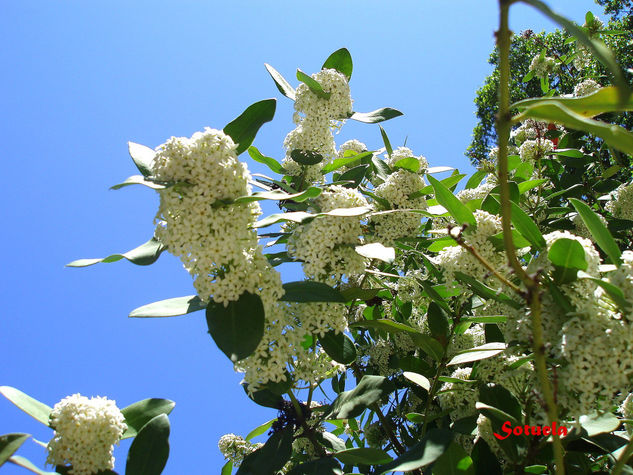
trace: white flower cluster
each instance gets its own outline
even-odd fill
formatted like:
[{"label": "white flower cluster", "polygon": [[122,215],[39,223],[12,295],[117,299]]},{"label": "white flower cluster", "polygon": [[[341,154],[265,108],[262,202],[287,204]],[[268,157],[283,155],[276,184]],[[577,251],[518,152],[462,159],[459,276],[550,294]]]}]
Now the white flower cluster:
[{"label": "white flower cluster", "polygon": [[[633,307],[633,251],[627,250],[621,254],[622,263],[616,270],[609,272],[607,280],[612,284],[618,287],[622,292],[624,299],[628,301]],[[633,308],[631,308],[625,313],[625,317],[631,322],[633,322]]]},{"label": "white flower cluster", "polygon": [[533,140],[525,140],[519,148],[519,154],[522,161],[530,161],[542,158],[554,149],[554,145],[551,140],[543,138],[538,138]]},{"label": "white flower cluster", "polygon": [[473,200],[481,199],[485,198],[492,189],[497,185],[491,181],[487,181],[481,184],[474,188],[464,189],[458,192],[455,196],[463,203]]},{"label": "white flower cluster", "polygon": [[[324,69],[312,76],[322,87],[325,93],[330,93],[330,97],[326,99],[320,97],[313,92],[303,83],[297,87],[296,93],[294,121],[297,127],[289,133],[284,142],[286,155],[282,163],[288,174],[292,176],[303,176],[305,183],[313,183],[322,180],[321,168],[335,157],[337,153],[331,129],[338,121],[346,119],[352,113],[352,101],[349,87],[346,77],[334,69]],[[314,165],[302,165],[293,160],[291,155],[294,150],[310,151],[323,155],[323,161]]]},{"label": "white flower cluster", "polygon": [[[454,421],[477,414],[475,405],[479,397],[479,393],[476,387],[464,382],[465,383],[450,382],[443,385],[438,395],[439,402],[442,410],[449,411],[449,415],[452,421]],[[454,370],[450,377],[464,381],[470,380],[472,369],[471,367],[465,367]]]},{"label": "white flower cluster", "polygon": [[[426,200],[422,197],[410,198],[410,195],[419,191],[426,186],[422,176],[404,169],[399,169],[389,175],[386,181],[375,189],[376,196],[385,199],[393,209],[427,209]],[[374,224],[374,230],[377,240],[386,245],[392,244],[398,238],[416,235],[420,226],[421,214],[412,212],[399,212],[373,216],[370,221]]]},{"label": "white flower cluster", "polygon": [[232,139],[221,131],[206,128],[204,132],[198,132],[190,138],[172,138],[159,148],[153,166],[154,174],[159,181],[185,183],[160,190],[160,205],[157,217],[158,224],[156,234],[173,255],[180,257],[185,267],[194,278],[194,285],[200,298],[205,301],[211,298],[216,302],[225,304],[237,300],[244,291],[259,294],[266,303],[272,304],[283,294],[279,274],[269,266],[259,247],[257,235],[252,226],[260,213],[259,205],[255,202],[244,204],[232,204],[231,200],[251,193],[248,183],[250,176],[245,164],[238,161]]},{"label": "white flower cluster", "polygon": [[575,97],[579,97],[589,95],[597,91],[601,88],[601,85],[592,79],[587,79],[577,84],[574,88],[573,94]]},{"label": "white flower cluster", "polygon": [[244,458],[262,446],[264,445],[260,443],[254,444],[237,435],[231,433],[222,436],[218,442],[218,446],[220,451],[226,459],[232,462],[234,468],[239,467]]},{"label": "white flower cluster", "polygon": [[90,399],[79,394],[74,394],[63,399],[54,406],[50,418],[51,425],[55,430],[53,439],[48,443],[48,452],[47,463],[54,465],[72,465],[72,469],[69,473],[76,475],[88,475],[96,473],[102,470],[110,470],[114,468],[113,446],[119,442],[123,433],[127,428],[123,414],[117,407],[115,402],[104,397],[94,397]]},{"label": "white flower cluster", "polygon": [[[532,120],[534,119],[528,119],[512,132],[511,136],[518,147],[527,140],[545,139],[544,138],[549,129],[549,125],[547,122]],[[558,126],[557,129],[561,130]]]},{"label": "white flower cluster", "polygon": [[[288,253],[303,262],[303,268],[305,275],[312,279],[324,282],[337,282],[341,280],[343,275],[350,276],[363,273],[365,268],[365,259],[355,251],[355,246],[360,245],[361,225],[359,216],[320,216],[306,224],[297,226],[288,242]],[[367,202],[357,190],[335,185],[324,191],[314,200],[321,212],[328,212],[335,209],[368,206]]]},{"label": "white flower cluster", "polygon": [[386,155],[386,162],[390,167],[394,167],[398,161],[407,158],[412,158],[416,159],[419,163],[419,167],[417,171],[418,174],[423,174],[427,172],[428,166],[428,162],[426,158],[422,155],[418,156],[414,155],[413,151],[407,147],[398,147],[397,149],[393,150],[391,155]]},{"label": "white flower cluster", "polygon": [[612,194],[612,199],[605,205],[606,209],[612,213],[614,217],[621,219],[633,220],[633,183],[631,184],[624,184],[618,187]]},{"label": "white flower cluster", "polygon": [[454,336],[449,345],[447,353],[447,357],[451,357],[462,350],[473,348],[484,344],[485,342],[484,326],[475,324],[471,326],[463,333]]},{"label": "white flower cluster", "polygon": [[534,76],[541,78],[545,78],[556,70],[557,66],[556,60],[551,57],[542,57],[539,53],[539,55],[534,56],[528,69],[533,72]]}]

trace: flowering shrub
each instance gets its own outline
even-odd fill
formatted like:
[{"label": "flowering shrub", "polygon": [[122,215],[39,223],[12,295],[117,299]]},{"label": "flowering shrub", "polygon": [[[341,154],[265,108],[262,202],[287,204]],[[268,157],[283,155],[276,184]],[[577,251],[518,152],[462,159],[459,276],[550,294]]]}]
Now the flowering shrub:
[{"label": "flowering shrub", "polygon": [[[319,72],[309,76],[298,69],[296,89],[271,66],[266,66],[281,94],[295,101],[294,125],[283,142],[284,156],[280,161],[265,155],[252,144],[258,129],[275,116],[275,99],[257,102],[221,130],[206,129],[187,138],[172,138],[155,149],[130,143],[130,153],[140,173],[113,188],[143,184],[161,195],[153,239],[121,256],[136,264],[153,264],[165,250],[179,257],[194,280],[197,295],[161,301],[133,310],[130,317],[172,317],[204,310],[211,338],[243,377],[245,396],[276,413],[277,418],[244,436],[227,433],[217,444],[227,461],[221,473],[251,474],[434,473],[580,473],[633,470],[626,465],[633,451],[629,434],[633,383],[633,230],[631,169],[622,165],[620,154],[633,155],[633,133],[594,117],[633,110],[628,80],[610,53],[594,38],[603,25],[596,19],[581,28],[558,16],[538,0],[524,0],[567,28],[579,48],[573,59],[599,60],[610,73],[614,86],[604,87],[589,77],[576,84],[573,95],[532,98],[510,105],[508,1],[500,1],[498,145],[458,192],[465,175],[446,167],[431,166],[425,157],[404,146],[394,148],[381,126],[379,143],[367,145],[353,139],[337,147],[333,132],[353,120],[374,124],[402,115],[390,107],[363,114],[354,111],[349,87],[353,69],[350,53],[342,48],[328,57]],[[101,401],[72,397],[46,413],[55,432],[48,461],[72,473],[90,473],[112,468],[111,447],[127,432],[139,433],[128,458],[128,468],[139,458],[166,460],[165,409],[144,422]],[[533,59],[527,81],[538,78],[547,94],[550,74],[562,74],[556,59],[543,52]],[[301,263],[305,280],[283,283],[277,266],[290,262]],[[268,166],[275,177],[251,176],[242,153]],[[11,387],[2,393],[28,412],[27,397]],[[263,217],[258,201],[275,200],[282,212]],[[153,434],[161,443],[143,453],[143,433]],[[68,265],[78,267],[116,260],[83,258]],[[102,434],[94,447],[88,443],[94,433]],[[251,442],[266,432],[270,436],[266,442]]]}]

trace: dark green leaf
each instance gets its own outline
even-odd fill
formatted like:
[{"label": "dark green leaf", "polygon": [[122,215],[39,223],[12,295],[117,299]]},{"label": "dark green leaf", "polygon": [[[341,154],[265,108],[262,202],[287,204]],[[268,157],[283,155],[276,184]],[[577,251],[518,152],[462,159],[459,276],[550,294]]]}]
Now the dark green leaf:
[{"label": "dark green leaf", "polygon": [[586,259],[585,252],[580,242],[570,239],[562,238],[557,240],[552,244],[548,253],[548,257],[550,261],[555,267],[555,271],[554,276],[557,282],[562,283],[570,282],[576,279],[578,270],[586,270],[588,265]]},{"label": "dark green leaf", "polygon": [[492,452],[488,445],[482,438],[479,437],[471,453],[471,457],[473,460],[475,467],[475,475],[502,475],[503,471],[497,457]]},{"label": "dark green leaf", "polygon": [[118,261],[124,258],[136,265],[149,265],[155,262],[166,248],[157,238],[154,237],[147,242],[133,249],[122,254],[114,254],[104,258],[80,259],[67,264],[67,267],[84,267],[93,265],[99,263],[109,263]]},{"label": "dark green leaf", "polygon": [[283,467],[290,458],[292,453],[293,428],[289,427],[272,435],[266,443],[260,448],[245,457],[238,470],[236,475],[270,475],[275,473]]},{"label": "dark green leaf", "polygon": [[501,385],[491,384],[486,385],[481,385],[479,392],[479,401],[490,406],[497,408],[512,416],[518,426],[523,420],[521,406],[519,402],[513,394]]},{"label": "dark green leaf", "polygon": [[379,243],[371,243],[365,245],[355,246],[355,249],[358,254],[369,259],[376,259],[385,262],[390,263],[395,260],[395,249],[392,247],[387,247]]},{"label": "dark green leaf", "polygon": [[[511,231],[512,236],[512,240],[515,248],[519,249],[532,246],[531,244],[518,230],[514,229]],[[504,234],[501,232],[499,233],[488,237],[488,241],[490,241],[493,245],[497,251],[503,251],[505,248]]]},{"label": "dark green leaf", "polygon": [[427,322],[432,335],[441,341],[445,340],[449,332],[449,324],[447,316],[437,303],[431,302],[428,307],[427,314]]},{"label": "dark green leaf", "polygon": [[415,470],[426,466],[436,461],[448,448],[453,438],[453,433],[444,429],[431,429],[421,441],[395,460],[378,468],[378,473],[382,474],[394,471],[400,471],[405,472]]},{"label": "dark green leaf", "polygon": [[49,423],[49,419],[52,408],[43,403],[40,402],[17,389],[9,386],[0,386],[0,393],[19,408],[43,424],[50,427]]},{"label": "dark green leaf", "polygon": [[345,185],[345,186],[356,189],[365,176],[370,165],[360,164],[362,165],[357,166],[346,171],[339,177],[339,181],[347,181],[352,182]]},{"label": "dark green leaf", "polygon": [[448,188],[435,178],[428,176],[428,178],[435,191],[435,195],[437,200],[443,207],[447,209],[458,225],[466,224],[476,229],[476,221],[472,212],[462,203],[453,194]]},{"label": "dark green leaf", "polygon": [[259,101],[251,105],[239,116],[224,127],[223,132],[231,137],[237,146],[236,152],[238,155],[247,150],[252,143],[258,131],[264,123],[271,121],[274,116],[276,108],[276,98]]},{"label": "dark green leaf", "polygon": [[330,419],[345,419],[357,417],[366,409],[373,404],[378,402],[384,396],[389,394],[395,390],[395,386],[386,378],[382,376],[364,375],[357,387],[352,390],[341,393],[334,401],[331,406],[331,411],[327,418]]},{"label": "dark green leaf", "polygon": [[132,142],[128,142],[128,147],[129,153],[137,168],[144,177],[153,175],[152,166],[156,152],[152,149],[146,146]]},{"label": "dark green leaf", "polygon": [[251,146],[248,148],[248,152],[251,158],[256,161],[265,165],[274,172],[280,174],[284,174],[287,172],[280,163],[274,159],[270,157],[264,156],[255,146]]},{"label": "dark green leaf", "polygon": [[511,217],[512,223],[522,236],[526,238],[535,249],[542,249],[547,245],[538,227],[527,214],[518,205],[511,201]]},{"label": "dark green leaf", "polygon": [[167,399],[154,398],[150,398],[132,404],[122,409],[121,411],[128,427],[122,436],[122,439],[133,437],[150,421],[155,417],[162,414],[169,415],[175,406],[175,402]]},{"label": "dark green leaf", "polygon": [[319,163],[324,159],[323,155],[313,151],[305,150],[297,150],[299,149],[291,151],[291,158],[296,162],[302,165],[306,165],[307,166],[311,165],[315,165]]},{"label": "dark green leaf", "polygon": [[283,398],[278,394],[270,390],[265,388],[251,393],[249,393],[248,389],[248,385],[242,382],[242,386],[247,395],[252,401],[261,406],[276,409],[280,409],[283,402]]},{"label": "dark green leaf", "polygon": [[369,300],[375,297],[382,289],[378,288],[370,289],[366,289],[358,287],[348,287],[341,291],[341,293],[348,302],[355,300]]},{"label": "dark green leaf", "polygon": [[294,101],[295,99],[296,91],[279,72],[270,65],[264,62],[265,67],[275,83],[276,86],[281,93],[285,96],[289,98]]},{"label": "dark green leaf", "polygon": [[265,311],[259,295],[243,292],[237,301],[231,301],[227,305],[210,301],[206,310],[206,316],[209,332],[217,345],[226,355],[234,363],[251,355],[259,344],[264,334],[265,318]]},{"label": "dark green leaf", "polygon": [[343,472],[335,459],[328,457],[315,460],[301,464],[293,468],[287,475],[343,475]]},{"label": "dark green leaf", "polygon": [[372,168],[377,176],[382,180],[386,180],[391,172],[390,168],[385,162],[385,161],[380,158],[376,155],[374,155],[371,160]]},{"label": "dark green leaf", "polygon": [[341,332],[338,333],[331,331],[319,338],[319,342],[327,354],[335,361],[342,364],[348,365],[356,360],[356,349],[353,341],[348,336]]},{"label": "dark green leaf", "polygon": [[357,448],[353,448],[344,450],[333,454],[338,460],[347,465],[370,465],[383,464],[393,461],[392,457],[381,449],[368,447],[361,447]]},{"label": "dark green leaf", "polygon": [[389,120],[396,117],[404,115],[401,111],[392,108],[386,107],[370,112],[365,113],[355,112],[352,114],[350,118],[357,121],[365,123],[377,123]]},{"label": "dark green leaf", "polygon": [[254,438],[265,433],[269,430],[272,425],[277,419],[273,419],[257,427],[250,432],[248,434],[244,440],[249,441]]},{"label": "dark green leaf", "polygon": [[30,436],[30,434],[18,433],[11,433],[0,436],[0,466],[2,466],[20,447]]},{"label": "dark green leaf", "polygon": [[195,295],[167,299],[142,306],[132,311],[128,317],[137,318],[166,317],[179,316],[205,309],[207,305],[201,301],[199,297]]},{"label": "dark green leaf", "polygon": [[314,434],[317,441],[326,448],[336,452],[341,451],[346,449],[345,441],[344,441],[333,434],[329,432],[317,432]]},{"label": "dark green leaf", "polygon": [[324,91],[320,83],[310,76],[305,73],[299,69],[297,69],[296,76],[298,80],[302,82],[318,97],[322,99],[330,99],[331,93]]},{"label": "dark green leaf", "polygon": [[605,252],[613,264],[619,265],[621,261],[621,252],[617,244],[609,231],[599,218],[597,214],[591,210],[591,208],[583,202],[571,197],[569,200],[581,217],[585,225],[591,233],[595,241]]},{"label": "dark green leaf", "polygon": [[348,82],[351,78],[353,69],[353,64],[352,60],[351,55],[346,48],[341,48],[330,55],[323,64],[322,69],[334,69],[346,76]]},{"label": "dark green leaf", "polygon": [[324,283],[312,281],[296,281],[283,284],[284,294],[279,300],[293,302],[337,302],[346,303],[345,297],[338,291]]},{"label": "dark green leaf", "polygon": [[454,246],[458,246],[458,243],[451,236],[447,236],[435,239],[428,247],[427,250],[430,252],[440,252],[443,248]]},{"label": "dark green leaf", "polygon": [[489,343],[473,348],[461,351],[451,359],[447,366],[463,364],[489,358],[503,352],[506,348],[505,343],[497,342]]},{"label": "dark green leaf", "polygon": [[459,272],[454,274],[458,281],[465,284],[476,294],[486,299],[492,299],[518,309],[523,307],[523,306],[506,295],[502,293],[497,293],[496,291],[470,276]]},{"label": "dark green leaf", "polygon": [[475,471],[473,465],[473,460],[461,446],[454,442],[453,441],[441,457],[439,457],[433,466],[432,473],[434,475],[457,475],[461,474],[466,475],[474,475]]},{"label": "dark green leaf", "polygon": [[389,139],[386,132],[383,128],[382,126],[379,126],[381,134],[388,156],[391,157],[393,150]]},{"label": "dark green leaf", "polygon": [[153,418],[141,428],[131,445],[128,454],[125,473],[127,475],[160,475],[166,465],[169,454],[169,440],[170,426],[168,417],[164,414],[160,414]]}]

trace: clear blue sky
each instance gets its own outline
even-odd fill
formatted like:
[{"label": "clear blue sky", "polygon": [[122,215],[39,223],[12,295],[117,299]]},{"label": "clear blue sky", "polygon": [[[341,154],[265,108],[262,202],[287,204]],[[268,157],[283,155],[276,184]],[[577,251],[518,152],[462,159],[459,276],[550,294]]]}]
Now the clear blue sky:
[{"label": "clear blue sky", "polygon": [[[281,158],[283,137],[292,129],[290,101],[279,95],[262,64],[268,61],[292,81],[296,67],[312,74],[331,52],[345,45],[355,59],[352,88],[356,111],[367,111],[391,105],[407,115],[384,124],[395,146],[406,142],[416,153],[425,155],[432,166],[447,165],[471,171],[464,154],[474,123],[473,95],[490,69],[486,61],[492,46],[497,13],[494,0],[396,1],[355,0],[311,2],[291,1],[113,1],[107,2],[23,0],[18,2],[3,1],[0,10],[0,60],[4,70],[0,76],[4,177],[0,192],[3,208],[0,341],[4,361],[0,368],[0,384],[15,386],[51,406],[70,393],[114,398],[121,407],[146,397],[166,397],[178,403],[172,415],[171,455],[165,474],[218,474],[223,459],[216,446],[220,436],[229,432],[244,435],[276,414],[247,400],[227,358],[213,345],[202,313],[172,319],[138,320],[126,318],[129,311],[148,302],[194,293],[190,278],[177,259],[165,253],[153,267],[136,267],[126,261],[83,269],[66,269],[63,265],[79,257],[100,257],[129,250],[151,238],[158,199],[152,190],[131,188],[112,192],[108,187],[137,172],[127,154],[127,140],[155,147],[171,136],[188,136],[206,126],[220,129],[254,101],[269,97],[279,97],[276,120],[263,128],[255,143],[267,155]],[[46,442],[53,433],[0,397],[0,433],[27,432]],[[374,149],[382,146],[377,126],[349,122],[337,138],[337,143],[357,137]],[[601,13],[592,0],[551,0],[552,6],[580,23],[588,9]],[[514,9],[512,28],[552,29],[552,24],[522,6]],[[45,451],[29,441],[20,452],[42,467]],[[116,450],[118,471],[123,472],[128,443]],[[11,465],[2,473],[25,473]],[[298,277],[290,271],[284,274],[285,282]],[[251,171],[264,171],[249,160]]]}]

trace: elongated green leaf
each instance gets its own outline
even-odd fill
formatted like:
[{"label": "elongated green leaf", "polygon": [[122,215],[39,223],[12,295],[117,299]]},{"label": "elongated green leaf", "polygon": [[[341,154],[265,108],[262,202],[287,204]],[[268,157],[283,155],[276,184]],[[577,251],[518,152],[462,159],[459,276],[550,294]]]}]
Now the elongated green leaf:
[{"label": "elongated green leaf", "polygon": [[277,161],[271,157],[265,156],[254,146],[248,147],[248,152],[251,158],[256,161],[265,165],[274,172],[282,175],[286,173],[286,171],[282,165]]},{"label": "elongated green leaf", "polygon": [[[458,184],[461,179],[465,177],[465,174],[454,174],[440,181],[446,188],[451,188]],[[428,185],[420,190],[408,196],[411,198],[415,198],[420,196],[432,194],[434,190],[433,185]]]},{"label": "elongated green leaf", "polygon": [[466,317],[462,317],[460,322],[492,324],[501,323],[505,323],[507,320],[507,316],[503,315],[492,315],[490,316],[484,316]]},{"label": "elongated green leaf", "polygon": [[378,123],[389,120],[396,117],[404,115],[401,111],[392,108],[386,107],[387,108],[382,108],[369,112],[365,113],[355,112],[349,117],[352,119],[360,122],[367,123]]},{"label": "elongated green leaf", "polygon": [[337,333],[330,331],[319,338],[319,342],[327,354],[336,362],[347,365],[350,364],[356,360],[357,354],[354,343],[348,336],[341,332]]},{"label": "elongated green leaf", "polygon": [[447,247],[458,246],[458,244],[451,236],[445,236],[440,238],[436,239],[428,246],[427,250],[430,252],[439,252],[443,249]]},{"label": "elongated green leaf", "polygon": [[538,227],[527,214],[523,209],[513,202],[511,202],[511,217],[512,223],[521,234],[522,236],[526,238],[535,249],[542,249],[547,245]]},{"label": "elongated green leaf", "polygon": [[418,172],[420,165],[420,161],[413,157],[406,157],[398,160],[393,166],[394,170],[397,169],[404,169],[413,172]]},{"label": "elongated green leaf", "polygon": [[275,473],[283,467],[290,458],[292,454],[293,427],[288,427],[281,431],[274,433],[262,447],[245,457],[238,470],[236,475],[270,475]]},{"label": "elongated green leaf", "polygon": [[614,148],[630,155],[633,154],[633,134],[622,127],[604,122],[586,118],[576,113],[564,106],[547,98],[541,101],[525,108],[523,112],[516,116],[516,120],[520,121],[530,118],[551,122],[556,122],[572,129],[581,130],[601,138],[609,145]]},{"label": "elongated green leaf", "polygon": [[582,428],[586,430],[589,437],[591,437],[598,434],[611,432],[615,430],[619,427],[621,422],[617,417],[610,413],[601,414],[595,413],[593,414],[580,416],[579,421]]},{"label": "elongated green leaf", "polygon": [[520,195],[521,194],[523,194],[532,189],[535,188],[548,181],[547,179],[537,179],[533,180],[529,180],[524,182],[518,183],[518,187]]},{"label": "elongated green leaf", "polygon": [[421,441],[395,460],[385,465],[378,467],[378,473],[383,474],[394,471],[398,471],[405,472],[415,470],[429,465],[437,460],[448,448],[452,440],[453,436],[453,432],[443,429],[431,429]]},{"label": "elongated green leaf", "polygon": [[300,464],[287,473],[287,475],[343,475],[343,473],[338,462],[333,458],[327,457]]},{"label": "elongated green leaf", "polygon": [[155,262],[166,248],[157,238],[154,237],[144,244],[122,254],[113,254],[104,258],[82,259],[76,260],[66,265],[68,267],[84,267],[93,265],[99,263],[109,263],[118,261],[125,258],[130,262],[137,265],[149,265]]},{"label": "elongated green leaf", "polygon": [[371,259],[376,259],[385,262],[390,263],[395,260],[395,249],[392,247],[387,247],[379,243],[372,243],[364,245],[356,246],[355,249],[357,253],[364,257]]},{"label": "elongated green leaf", "polygon": [[610,232],[591,208],[583,202],[574,198],[570,198],[569,200],[581,217],[586,226],[591,233],[595,241],[605,252],[613,264],[619,265],[621,262],[621,252]]},{"label": "elongated green leaf", "polygon": [[427,391],[429,391],[431,385],[429,379],[424,376],[417,373],[404,371],[403,374],[404,377],[409,380],[421,387]]},{"label": "elongated green leaf", "polygon": [[596,278],[580,270],[576,276],[580,279],[582,278],[590,280],[594,282],[604,289],[608,295],[620,309],[624,312],[628,312],[633,305],[633,303],[626,300],[624,294],[620,288],[610,283],[598,278]]},{"label": "elongated green leaf", "polygon": [[503,293],[497,293],[496,291],[470,276],[459,272],[456,272],[455,276],[459,282],[466,284],[474,293],[486,299],[492,299],[518,309],[523,307],[521,303],[515,301]]},{"label": "elongated green leaf", "polygon": [[473,348],[461,351],[457,355],[452,358],[448,364],[448,366],[468,363],[489,358],[503,352],[506,348],[506,344],[499,342],[492,342]]},{"label": "elongated green leaf", "polygon": [[49,423],[49,419],[52,408],[43,403],[40,402],[17,389],[9,386],[0,386],[0,393],[19,408],[43,424],[50,427]]},{"label": "elongated green leaf", "polygon": [[164,184],[158,183],[151,180],[141,175],[134,175],[127,178],[124,182],[114,185],[109,188],[112,190],[117,190],[127,186],[136,185],[141,185],[145,186],[154,190],[162,190],[168,187]]},{"label": "elongated green leaf", "polygon": [[368,375],[364,375],[357,387],[352,390],[341,393],[334,401],[331,406],[331,411],[327,418],[330,419],[346,419],[359,416],[363,411],[373,404],[377,402],[384,396],[389,394],[395,390],[394,384],[386,378],[382,376]]},{"label": "elongated green leaf", "polygon": [[150,421],[155,417],[162,414],[169,415],[175,406],[175,402],[167,399],[151,398],[136,402],[122,409],[121,410],[128,427],[122,436],[122,439],[133,437]]},{"label": "elongated green leaf", "polygon": [[352,164],[356,165],[360,164],[365,159],[373,156],[373,152],[364,152],[354,155],[335,159],[334,161],[324,166],[321,170],[322,174],[326,174],[330,172]]},{"label": "elongated green leaf", "polygon": [[273,419],[263,424],[262,424],[254,429],[246,436],[245,441],[249,441],[254,438],[265,433],[269,430],[272,425],[277,419]]},{"label": "elongated green leaf", "polygon": [[431,302],[428,307],[427,314],[427,322],[432,335],[441,342],[446,343],[446,338],[449,333],[449,324],[447,316],[439,305],[435,302]]},{"label": "elongated green leaf", "polygon": [[371,465],[382,464],[390,462],[394,459],[389,454],[378,448],[366,447],[360,447],[358,448],[353,448],[340,451],[333,454],[338,460],[347,465]]},{"label": "elongated green leaf", "polygon": [[128,454],[125,473],[127,475],[160,475],[166,465],[169,454],[169,442],[170,426],[168,417],[164,414],[160,414],[153,418],[141,428],[131,445]]},{"label": "elongated green leaf", "polygon": [[435,167],[430,167],[424,172],[428,174],[442,173],[448,171],[455,170],[455,168],[446,166],[439,166]]},{"label": "elongated green leaf", "polygon": [[393,150],[389,139],[386,132],[382,126],[379,126],[379,127],[381,134],[388,156],[391,157]]},{"label": "elongated green leaf", "polygon": [[59,475],[58,472],[50,472],[40,469],[27,459],[24,457],[16,455],[11,456],[8,461],[32,472],[38,475]]},{"label": "elongated green leaf", "polygon": [[142,306],[132,311],[128,316],[132,318],[143,318],[166,317],[179,316],[205,309],[207,305],[196,295],[167,299],[152,303]]},{"label": "elongated green leaf", "polygon": [[0,467],[4,464],[20,447],[30,436],[30,434],[18,433],[12,433],[0,436]]},{"label": "elongated green leaf", "polygon": [[207,305],[206,316],[209,332],[217,345],[226,355],[234,363],[251,355],[259,344],[264,334],[265,318],[265,311],[259,295],[243,292],[237,301],[231,301],[226,305],[212,301]]},{"label": "elongated green leaf", "polygon": [[540,0],[521,0],[522,2],[532,6],[564,28],[580,42],[590,50],[593,56],[605,66],[613,78],[615,84],[618,88],[621,100],[626,101],[629,97],[630,92],[628,83],[622,70],[618,64],[614,55],[601,41],[592,39],[575,23],[551,10],[545,3]]},{"label": "elongated green leaf", "polygon": [[465,189],[472,189],[478,187],[479,185],[487,175],[486,171],[478,170],[469,178],[465,186]]},{"label": "elongated green leaf", "polygon": [[310,76],[305,73],[299,69],[297,70],[296,76],[298,80],[302,82],[318,97],[322,99],[330,99],[331,93],[324,91],[320,83]]},{"label": "elongated green leaf", "polygon": [[224,127],[223,132],[231,137],[237,146],[236,152],[238,155],[247,150],[254,140],[257,133],[263,124],[272,120],[274,116],[276,108],[276,99],[272,98],[257,102],[251,105],[238,117]]},{"label": "elongated green leaf", "polygon": [[265,227],[281,222],[285,221],[289,221],[293,222],[300,223],[308,219],[316,218],[316,215],[314,214],[301,211],[296,212],[278,213],[270,215],[257,222],[252,226],[255,228],[261,228]]},{"label": "elongated green leaf", "polygon": [[443,207],[447,209],[458,225],[466,224],[476,229],[476,221],[472,211],[459,201],[447,187],[435,178],[428,176],[428,178],[435,191],[435,196],[437,200]]},{"label": "elongated green leaf", "polygon": [[265,67],[275,83],[278,90],[285,96],[294,101],[295,100],[296,92],[295,90],[281,74],[274,68],[270,64],[264,63]]},{"label": "elongated green leaf", "polygon": [[283,398],[278,394],[269,389],[265,388],[251,393],[248,389],[248,385],[242,382],[242,387],[247,395],[252,401],[261,406],[270,408],[279,409],[282,407],[283,402]]},{"label": "elongated green leaf", "polygon": [[293,302],[337,302],[346,303],[345,297],[337,290],[324,283],[312,281],[296,281],[283,284],[284,294],[279,300]]},{"label": "elongated green leaf", "polygon": [[452,442],[444,454],[437,460],[433,466],[432,475],[474,475],[475,471],[473,465],[473,460],[463,448],[459,444]]},{"label": "elongated green leaf", "polygon": [[[512,240],[514,244],[515,248],[520,249],[526,247],[530,247],[531,243],[517,230],[513,229],[511,233],[512,235]],[[503,251],[505,248],[504,234],[501,232],[487,238],[493,245],[497,251]]]},{"label": "elongated green leaf", "polygon": [[322,69],[334,69],[346,76],[348,82],[351,78],[353,70],[353,64],[352,60],[351,55],[346,48],[341,48],[330,55],[323,64]]},{"label": "elongated green leaf", "polygon": [[137,168],[144,177],[153,175],[152,166],[156,152],[152,149],[146,146],[132,142],[128,142],[128,147],[129,153]]},{"label": "elongated green leaf", "polygon": [[225,463],[221,470],[221,474],[219,475],[231,475],[233,470],[233,464],[231,460],[230,460]]},{"label": "elongated green leaf", "polygon": [[319,187],[310,187],[302,192],[291,194],[285,192],[281,190],[276,190],[254,193],[250,195],[239,197],[234,200],[234,203],[245,203],[264,200],[292,200],[298,202],[302,202],[308,199],[314,198],[320,195],[322,191]]}]

